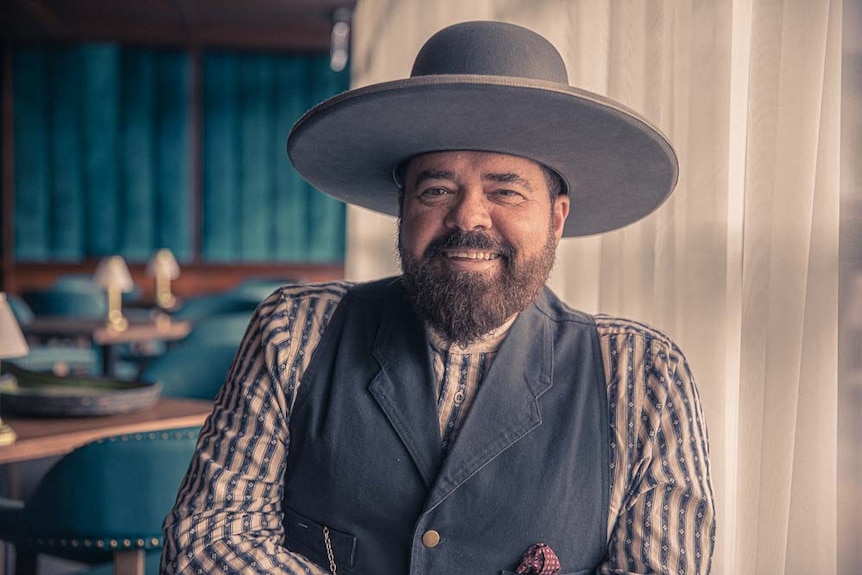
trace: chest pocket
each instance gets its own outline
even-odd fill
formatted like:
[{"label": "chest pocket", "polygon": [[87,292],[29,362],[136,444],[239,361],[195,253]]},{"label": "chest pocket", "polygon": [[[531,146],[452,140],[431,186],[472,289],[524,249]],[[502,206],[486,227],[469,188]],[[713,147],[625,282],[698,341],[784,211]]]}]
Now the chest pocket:
[{"label": "chest pocket", "polygon": [[[285,546],[293,552],[299,553],[318,564],[325,567],[330,565],[324,534],[324,525],[298,513],[290,507],[286,507],[284,520],[285,538]],[[357,538],[349,533],[337,530],[329,527],[328,535],[335,563],[339,569],[343,568],[352,569],[355,565]]]}]

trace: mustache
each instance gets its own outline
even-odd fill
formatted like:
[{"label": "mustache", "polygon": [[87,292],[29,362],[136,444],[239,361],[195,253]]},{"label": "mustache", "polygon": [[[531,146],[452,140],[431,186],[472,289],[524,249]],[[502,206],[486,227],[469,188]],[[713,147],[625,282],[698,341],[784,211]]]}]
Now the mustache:
[{"label": "mustache", "polygon": [[505,261],[510,261],[514,255],[514,250],[510,244],[500,239],[494,238],[484,232],[456,230],[449,234],[433,241],[428,245],[425,251],[425,258],[432,258],[438,256],[445,250],[458,249],[472,249],[486,251],[494,251],[500,254]]}]

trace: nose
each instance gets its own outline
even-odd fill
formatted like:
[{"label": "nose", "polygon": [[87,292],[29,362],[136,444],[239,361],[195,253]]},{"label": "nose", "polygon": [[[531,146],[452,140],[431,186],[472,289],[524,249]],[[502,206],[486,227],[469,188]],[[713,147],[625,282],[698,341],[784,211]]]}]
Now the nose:
[{"label": "nose", "polygon": [[470,188],[461,190],[446,215],[445,224],[450,228],[464,230],[491,229],[492,221],[489,202],[481,189]]}]

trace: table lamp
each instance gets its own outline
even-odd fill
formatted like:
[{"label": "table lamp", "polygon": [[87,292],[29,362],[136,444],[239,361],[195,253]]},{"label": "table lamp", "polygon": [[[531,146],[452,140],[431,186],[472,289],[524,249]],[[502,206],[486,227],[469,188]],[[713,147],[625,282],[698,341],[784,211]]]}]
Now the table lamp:
[{"label": "table lamp", "polygon": [[117,255],[104,258],[100,261],[94,274],[94,281],[106,289],[108,296],[108,327],[117,331],[124,331],[128,326],[128,321],[123,315],[121,307],[123,292],[131,292],[134,288],[134,283],[125,261],[122,256]]},{"label": "table lamp", "polygon": [[[11,358],[24,356],[29,353],[29,348],[9,304],[5,293],[0,292],[0,359]],[[7,445],[16,441],[16,435],[13,429],[0,418],[0,445]],[[11,374],[0,378],[15,378]]]},{"label": "table lamp", "polygon": [[171,250],[164,248],[156,251],[148,262],[146,269],[147,274],[155,278],[155,301],[157,306],[164,310],[172,308],[176,305],[176,299],[171,290],[170,282],[180,276],[180,268]]}]

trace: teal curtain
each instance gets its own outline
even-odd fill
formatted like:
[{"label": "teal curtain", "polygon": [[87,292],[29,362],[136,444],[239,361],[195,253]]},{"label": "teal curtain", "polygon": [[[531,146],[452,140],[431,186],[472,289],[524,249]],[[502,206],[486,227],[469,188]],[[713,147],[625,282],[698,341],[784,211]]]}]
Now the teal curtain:
[{"label": "teal curtain", "polygon": [[156,79],[158,71],[158,63],[146,50],[126,50],[123,55],[122,76],[122,98],[125,104],[122,109],[121,124],[124,133],[122,155],[125,159],[122,167],[121,180],[125,189],[123,212],[129,216],[122,230],[122,239],[127,259],[146,259],[151,253],[152,246],[156,245],[157,203],[156,192],[157,188],[155,135],[156,129]]},{"label": "teal curtain", "polygon": [[[285,155],[285,140],[293,122],[313,104],[348,87],[348,74],[330,72],[327,58],[319,56],[222,52],[205,52],[201,63],[201,128],[202,194],[197,203],[192,196],[191,57],[185,51],[91,43],[74,45],[17,47],[13,50],[15,171],[15,258],[20,261],[73,261],[119,253],[131,261],[145,261],[157,248],[169,247],[181,261],[326,263],[344,260],[344,205],[311,188],[294,172]],[[201,213],[191,213],[192,205],[199,205]],[[191,236],[199,228],[201,238]]]},{"label": "teal curtain", "polygon": [[124,48],[110,44],[82,44],[65,46],[18,47],[14,51],[15,220],[15,258],[22,261],[71,261],[119,253],[131,260],[144,260],[158,247],[168,247],[185,260],[191,256],[189,132],[189,88],[190,60],[186,52]]},{"label": "teal curtain", "polygon": [[342,261],[344,252],[344,205],[313,189],[296,174],[286,157],[285,144],[290,128],[303,112],[318,102],[347,88],[347,75],[330,72],[328,58],[303,55],[236,54],[219,52],[205,54],[203,61],[203,170],[204,186],[202,230],[202,258],[209,261],[284,261],[326,263]]},{"label": "teal curtain", "polygon": [[[44,260],[52,257],[51,226],[51,210],[49,180],[51,172],[47,154],[49,150],[47,102],[49,98],[45,54],[41,49],[15,51],[15,71],[28,70],[27,74],[15,74],[13,99],[16,103],[14,114],[15,168],[15,227],[14,232],[16,257],[23,260]],[[76,236],[74,231],[67,236]]]},{"label": "teal curtain", "polygon": [[[49,116],[47,131],[50,142],[49,152],[50,164],[44,177],[51,182],[50,189],[44,189],[46,205],[50,206],[50,218],[46,232],[50,242],[44,255],[57,260],[75,260],[85,253],[85,240],[80,223],[86,216],[84,188],[83,150],[80,142],[83,123],[81,113],[83,97],[79,91],[69,88],[79,85],[80,53],[70,50],[58,53],[56,57],[47,59],[49,66],[47,95],[50,99],[53,94],[63,94],[48,107]],[[19,144],[16,150],[16,157],[30,149],[30,153],[39,148],[22,148]]]},{"label": "teal curtain", "polygon": [[[323,262],[328,260],[334,245],[339,242],[343,245],[345,229],[344,211],[341,203],[316,191],[310,186],[305,186],[305,195],[309,202],[308,227],[307,239],[309,247],[309,260],[317,262]],[[343,90],[343,86],[339,84],[338,77],[329,72],[329,67],[313,66],[310,71],[311,75],[308,83],[312,91],[311,99],[316,102],[322,100],[329,95]]]}]

